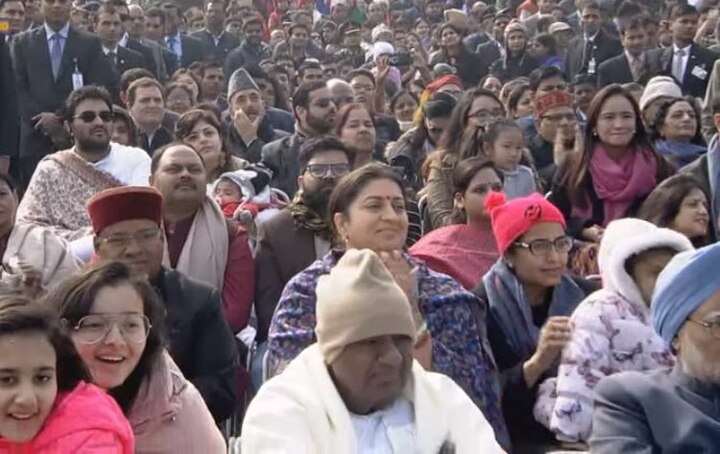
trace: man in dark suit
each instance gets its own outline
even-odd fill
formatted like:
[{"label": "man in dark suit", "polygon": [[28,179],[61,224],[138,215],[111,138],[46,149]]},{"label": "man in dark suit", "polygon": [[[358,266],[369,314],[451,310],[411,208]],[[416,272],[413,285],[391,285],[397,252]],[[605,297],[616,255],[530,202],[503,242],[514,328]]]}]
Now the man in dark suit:
[{"label": "man in dark suit", "polygon": [[622,53],[622,45],[619,41],[609,36],[601,27],[601,10],[598,4],[593,1],[589,1],[582,6],[581,13],[581,19],[583,27],[583,35],[577,37],[570,43],[566,60],[566,72],[569,78],[573,79],[579,73],[597,74],[598,68],[605,61]]},{"label": "man in dark suit", "polygon": [[[315,139],[308,140],[300,149],[298,157],[300,168],[299,185],[302,190],[288,207],[261,225],[256,260],[255,308],[258,320],[258,343],[266,340],[271,319],[283,289],[289,280],[316,260],[321,258],[330,248],[331,231],[329,225],[331,220],[325,219],[329,195],[342,175],[350,171],[351,153],[337,138],[325,136]],[[294,254],[285,254],[287,250],[292,250]]]},{"label": "man in dark suit", "polygon": [[[166,20],[167,16],[164,10],[156,7],[152,7],[144,12],[145,18],[145,28],[144,35],[145,39],[141,41],[142,43],[155,44],[160,48],[159,57],[166,68],[169,78],[179,67],[179,62],[177,56],[165,46],[165,40]],[[139,6],[135,5],[131,5],[131,14],[135,14]]]},{"label": "man in dark suit", "polygon": [[598,83],[600,87],[615,83],[622,84],[636,82],[645,85],[653,75],[650,71],[645,51],[646,41],[646,33],[641,19],[635,19],[622,25],[620,32],[624,52],[616,57],[611,58],[600,65],[598,69]]},{"label": "man in dark suit", "polygon": [[142,26],[137,36],[142,37],[142,31],[144,28],[144,16],[140,11],[140,18],[142,18],[142,24],[137,24],[130,15],[130,9],[124,0],[109,0],[103,4],[113,6],[120,15],[122,23],[122,29],[118,43],[119,46],[136,52],[142,55],[143,59],[143,67],[152,73],[160,80],[158,72],[158,67],[153,52],[149,47],[130,37],[129,33],[129,29],[140,25]]},{"label": "man in dark suit", "polygon": [[269,46],[262,41],[263,25],[260,19],[252,17],[246,20],[243,24],[244,39],[237,48],[231,51],[223,62],[225,66],[224,73],[228,79],[236,70],[242,67],[247,68],[258,66],[260,61],[271,57],[272,52]]},{"label": "man in dark suit", "polygon": [[177,59],[179,67],[186,68],[195,62],[200,62],[206,60],[211,53],[211,49],[205,47],[202,41],[197,39],[180,33],[179,26],[182,19],[182,13],[180,9],[175,3],[163,3],[162,8],[166,14],[165,44],[167,48],[173,52]]},{"label": "man in dark suit", "polygon": [[0,35],[0,39],[9,44],[13,36],[25,30],[25,11],[24,2],[20,0],[0,0],[0,17],[7,19],[8,23],[9,29],[5,35]]},{"label": "man in dark suit", "polygon": [[193,37],[203,42],[206,48],[212,49],[214,60],[220,64],[224,64],[227,55],[234,49],[240,45],[240,38],[224,31],[224,24],[226,16],[225,10],[226,6],[224,0],[212,0],[207,3],[205,13],[205,28],[191,35]]},{"label": "man in dark suit", "polygon": [[131,83],[127,91],[127,107],[137,129],[137,146],[143,149],[152,156],[155,150],[173,141],[175,135],[164,125],[165,113],[165,104],[162,86],[156,79],[142,78]]},{"label": "man in dark suit", "polygon": [[10,56],[10,52],[4,40],[0,40],[0,96],[2,100],[2,109],[0,109],[0,173],[7,173],[9,169],[11,159],[16,157],[17,153],[18,137],[18,120],[17,99],[15,85],[15,77],[12,70],[12,62]]},{"label": "man in dark suit", "polygon": [[674,6],[670,14],[673,42],[672,47],[654,50],[649,53],[648,57],[651,70],[656,74],[670,76],[676,79],[684,94],[700,98],[704,98],[709,80],[716,60],[720,55],[694,43],[694,37],[697,32],[699,15],[694,6],[684,4]]},{"label": "man in dark suit", "polygon": [[103,53],[100,38],[77,30],[69,25],[71,5],[69,0],[42,0],[41,11],[45,21],[44,26],[24,32],[13,38],[12,53],[17,82],[21,123],[19,175],[21,188],[26,186],[39,160],[47,154],[55,151],[60,146],[66,146],[62,123],[56,113],[63,105],[66,98],[75,87],[93,84],[112,89],[112,73]]},{"label": "man in dark suit", "polygon": [[119,41],[123,32],[121,17],[119,11],[112,6],[108,5],[102,5],[96,13],[95,17],[94,28],[95,32],[102,41],[103,51],[109,66],[114,70],[116,92],[111,92],[115,103],[119,100],[117,91],[121,75],[128,69],[141,68],[144,66],[144,59],[141,54],[118,45]]}]

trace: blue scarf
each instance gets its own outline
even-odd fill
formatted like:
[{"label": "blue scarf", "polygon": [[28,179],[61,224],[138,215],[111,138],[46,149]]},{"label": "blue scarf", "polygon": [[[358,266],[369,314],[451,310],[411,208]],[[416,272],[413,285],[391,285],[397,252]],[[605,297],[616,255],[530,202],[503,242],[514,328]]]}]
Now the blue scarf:
[{"label": "blue scarf", "polygon": [[657,152],[670,159],[677,167],[682,167],[694,161],[701,155],[707,151],[706,147],[694,144],[675,141],[657,140],[654,145]]},{"label": "blue scarf", "polygon": [[[534,325],[531,307],[522,285],[515,275],[501,257],[483,278],[483,282],[487,293],[490,314],[499,325],[510,346],[517,355],[522,358],[528,358],[536,349],[540,328]],[[548,316],[570,316],[579,303],[586,297],[585,293],[569,276],[564,274],[559,285],[554,288]]]}]

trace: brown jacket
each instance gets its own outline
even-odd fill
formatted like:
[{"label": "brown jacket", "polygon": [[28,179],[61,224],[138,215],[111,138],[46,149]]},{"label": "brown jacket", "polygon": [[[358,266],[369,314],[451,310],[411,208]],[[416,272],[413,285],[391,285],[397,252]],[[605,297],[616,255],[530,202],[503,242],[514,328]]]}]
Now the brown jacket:
[{"label": "brown jacket", "polygon": [[260,343],[265,340],[274,311],[285,285],[291,278],[314,262],[316,258],[314,234],[309,230],[295,226],[293,218],[288,209],[283,209],[260,226],[258,245],[255,261],[256,280],[255,293],[255,308],[258,320],[258,329],[257,338]]}]

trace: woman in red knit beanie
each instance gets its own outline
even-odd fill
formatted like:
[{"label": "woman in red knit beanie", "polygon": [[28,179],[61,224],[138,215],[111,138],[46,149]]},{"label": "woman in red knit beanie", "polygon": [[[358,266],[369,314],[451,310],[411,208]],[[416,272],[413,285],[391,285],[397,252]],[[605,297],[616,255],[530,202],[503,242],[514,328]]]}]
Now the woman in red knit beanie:
[{"label": "woman in red knit beanie", "polygon": [[569,317],[580,302],[597,288],[589,282],[566,274],[566,266],[573,239],[566,234],[566,224],[563,214],[538,193],[508,201],[503,193],[493,192],[487,196],[485,203],[486,210],[490,215],[492,228],[501,257],[484,277],[474,291],[488,309],[488,336],[498,367],[504,376],[503,409],[505,420],[515,422],[509,427],[514,448],[520,450],[524,444],[554,443],[554,435],[533,419],[533,406],[538,396],[539,386],[544,380],[557,374],[557,363],[563,348],[570,338],[572,330]]}]

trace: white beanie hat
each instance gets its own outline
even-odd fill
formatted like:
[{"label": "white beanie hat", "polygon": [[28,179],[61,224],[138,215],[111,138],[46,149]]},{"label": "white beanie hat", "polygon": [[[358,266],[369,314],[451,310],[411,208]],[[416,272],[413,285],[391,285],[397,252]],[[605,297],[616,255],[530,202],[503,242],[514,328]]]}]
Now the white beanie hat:
[{"label": "white beanie hat", "polygon": [[639,105],[641,112],[651,103],[655,100],[662,97],[677,98],[682,97],[682,93],[681,89],[673,78],[666,76],[656,76],[649,80],[640,99]]},{"label": "white beanie hat", "polygon": [[388,335],[406,335],[414,341],[416,337],[416,328],[408,298],[395,281],[378,256],[369,249],[349,249],[328,274],[320,277],[316,289],[316,313],[317,323],[315,329],[318,347],[326,363],[331,365],[338,357],[347,345],[371,338]]},{"label": "white beanie hat", "polygon": [[390,43],[382,41],[378,41],[373,44],[373,56],[376,60],[379,56],[386,55],[392,55],[394,52],[394,47]]}]

